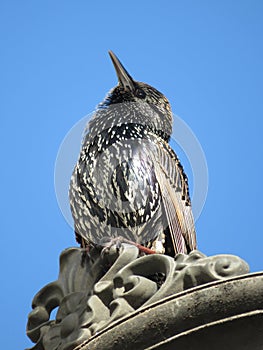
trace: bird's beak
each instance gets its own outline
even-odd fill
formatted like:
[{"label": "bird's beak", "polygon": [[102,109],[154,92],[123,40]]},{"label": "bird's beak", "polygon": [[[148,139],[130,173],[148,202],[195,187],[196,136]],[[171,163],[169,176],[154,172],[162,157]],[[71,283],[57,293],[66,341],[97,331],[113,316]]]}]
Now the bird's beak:
[{"label": "bird's beak", "polygon": [[115,68],[119,83],[121,84],[126,91],[131,91],[132,93],[135,89],[134,82],[133,80],[121,63],[114,53],[111,51],[109,51],[109,54],[113,63],[114,67]]}]

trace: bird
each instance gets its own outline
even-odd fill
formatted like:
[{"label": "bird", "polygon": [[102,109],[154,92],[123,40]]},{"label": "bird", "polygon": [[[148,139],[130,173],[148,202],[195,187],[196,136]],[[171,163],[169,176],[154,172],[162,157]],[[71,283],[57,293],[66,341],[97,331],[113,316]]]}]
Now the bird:
[{"label": "bird", "polygon": [[79,157],[71,176],[69,194],[71,212],[74,220],[74,229],[77,242],[84,248],[110,246],[115,244],[119,247],[123,242],[135,244],[145,253],[159,253],[174,256],[179,253],[187,254],[196,249],[196,235],[187,177],[178,157],[169,144],[172,132],[173,117],[169,101],[163,94],[153,87],[145,83],[134,80],[113,52],[108,51],[118,79],[118,85],[111,89],[104,99],[97,107],[85,129]]}]

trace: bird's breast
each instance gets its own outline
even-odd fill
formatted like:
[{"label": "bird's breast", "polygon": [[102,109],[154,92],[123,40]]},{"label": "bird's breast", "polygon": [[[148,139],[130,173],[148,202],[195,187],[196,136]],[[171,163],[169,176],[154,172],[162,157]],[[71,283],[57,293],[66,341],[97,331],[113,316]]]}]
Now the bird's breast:
[{"label": "bird's breast", "polygon": [[139,126],[133,125],[133,128],[124,124],[123,126],[109,130],[98,135],[94,138],[87,138],[82,150],[79,163],[79,181],[83,192],[88,191],[90,197],[92,195],[93,202],[103,210],[109,210],[123,217],[123,220],[131,220],[135,225],[138,220],[141,222],[151,217],[157,209],[160,204],[160,191],[158,183],[156,179],[154,168],[154,145],[151,141],[151,139],[145,130]]}]

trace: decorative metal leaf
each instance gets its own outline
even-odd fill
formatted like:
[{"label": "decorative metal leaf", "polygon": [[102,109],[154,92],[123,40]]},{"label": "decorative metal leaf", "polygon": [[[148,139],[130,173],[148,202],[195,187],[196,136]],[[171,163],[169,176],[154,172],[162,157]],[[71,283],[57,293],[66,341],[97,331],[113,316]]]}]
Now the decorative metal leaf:
[{"label": "decorative metal leaf", "polygon": [[[60,271],[58,280],[51,283],[40,290],[33,299],[32,305],[33,309],[28,318],[27,333],[31,340],[37,344],[30,350],[72,350],[78,345],[89,339],[93,335],[110,325],[115,321],[166,297],[203,284],[248,273],[249,269],[248,264],[238,257],[230,255],[219,255],[211,257],[207,257],[199,251],[192,251],[189,255],[179,254],[174,259],[165,255],[149,255],[140,257],[138,249],[134,246],[123,244],[120,253],[113,247],[107,252],[102,253],[94,248],[88,254],[77,248],[69,248],[62,252],[60,259]],[[55,320],[50,320],[50,313],[58,306],[58,311]]]}]

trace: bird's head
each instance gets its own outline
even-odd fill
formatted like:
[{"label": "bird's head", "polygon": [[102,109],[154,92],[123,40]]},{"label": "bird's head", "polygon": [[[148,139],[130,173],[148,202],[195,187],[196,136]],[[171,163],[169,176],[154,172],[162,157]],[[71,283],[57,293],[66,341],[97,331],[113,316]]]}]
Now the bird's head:
[{"label": "bird's head", "polygon": [[[171,134],[172,128],[172,114],[170,104],[167,98],[163,94],[153,87],[145,83],[136,81],[132,78],[116,56],[112,51],[108,51],[113,63],[118,79],[118,85],[111,90],[103,102],[99,106],[99,108],[106,108],[117,104],[126,103],[136,103],[132,106],[135,106],[134,110],[140,109],[144,111],[145,118],[150,115],[152,119],[147,121],[148,122],[153,123],[160,132],[164,131],[168,139]],[[149,113],[150,109],[153,113]]]}]

